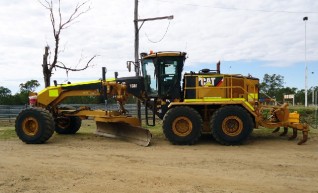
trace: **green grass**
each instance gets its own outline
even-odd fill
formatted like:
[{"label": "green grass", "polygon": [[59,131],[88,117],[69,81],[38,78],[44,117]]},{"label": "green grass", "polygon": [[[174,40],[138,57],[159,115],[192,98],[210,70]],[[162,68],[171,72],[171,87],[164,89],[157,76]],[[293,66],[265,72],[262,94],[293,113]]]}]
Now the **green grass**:
[{"label": "green grass", "polygon": [[17,139],[18,138],[15,132],[15,131],[14,127],[0,127],[0,140],[1,140]]},{"label": "green grass", "polygon": [[16,136],[14,125],[15,124],[14,120],[0,120],[0,140],[1,140],[18,139],[17,134]]},{"label": "green grass", "polygon": [[153,137],[161,138],[165,136],[164,135],[162,129],[162,121],[157,121],[155,126],[147,126],[144,124],[143,123],[143,128],[146,128],[147,129],[152,133]]}]

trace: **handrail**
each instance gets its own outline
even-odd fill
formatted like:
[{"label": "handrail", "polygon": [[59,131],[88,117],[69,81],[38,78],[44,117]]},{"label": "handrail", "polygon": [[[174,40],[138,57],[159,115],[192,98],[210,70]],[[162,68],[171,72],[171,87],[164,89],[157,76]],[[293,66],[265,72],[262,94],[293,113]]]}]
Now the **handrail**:
[{"label": "handrail", "polygon": [[[234,98],[233,95],[233,89],[239,89],[243,91],[243,93],[247,95],[246,101],[247,99],[247,102],[249,98],[253,99],[253,102],[255,102],[259,100],[256,98],[255,93],[257,93],[259,92],[256,92],[256,87],[254,86],[253,92],[254,94],[253,94],[249,93],[246,89],[241,86],[233,86],[233,79],[236,78],[237,75],[228,75],[227,77],[230,82],[230,86],[220,86],[216,87],[210,86],[190,87],[186,87],[183,89],[195,89],[195,90],[199,88],[202,89],[221,89],[230,89],[230,94],[229,92],[230,97],[228,98],[232,99]],[[250,82],[248,79],[246,80]]]}]

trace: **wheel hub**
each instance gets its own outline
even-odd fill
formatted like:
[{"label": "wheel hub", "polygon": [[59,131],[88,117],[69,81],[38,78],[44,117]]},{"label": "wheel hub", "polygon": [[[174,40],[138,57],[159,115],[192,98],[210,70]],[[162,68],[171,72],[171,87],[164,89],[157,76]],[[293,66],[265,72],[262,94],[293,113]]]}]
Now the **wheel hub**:
[{"label": "wheel hub", "polygon": [[64,129],[66,129],[70,127],[71,121],[69,117],[59,117],[58,119],[57,117],[56,124],[57,124],[59,128]]},{"label": "wheel hub", "polygon": [[26,135],[33,136],[37,134],[39,130],[39,125],[37,120],[33,117],[29,117],[25,119],[24,119],[22,124],[23,128],[23,131]]},{"label": "wheel hub", "polygon": [[189,135],[192,131],[193,127],[192,123],[189,118],[185,117],[179,117],[175,119],[172,124],[172,128],[174,133],[179,136],[185,136]]},{"label": "wheel hub", "polygon": [[236,136],[240,134],[242,132],[243,128],[243,123],[241,119],[239,117],[235,116],[229,116],[224,119],[222,123],[222,129],[225,134],[231,136]]}]

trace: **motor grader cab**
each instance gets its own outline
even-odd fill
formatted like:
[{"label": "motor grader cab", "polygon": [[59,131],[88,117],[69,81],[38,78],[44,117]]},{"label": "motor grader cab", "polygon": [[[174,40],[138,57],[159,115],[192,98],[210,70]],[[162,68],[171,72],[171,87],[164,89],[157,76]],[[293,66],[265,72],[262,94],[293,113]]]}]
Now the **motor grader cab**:
[{"label": "motor grader cab", "polygon": [[[144,53],[141,54],[141,63],[143,78],[144,83],[145,87],[144,91],[146,96],[144,100],[146,107],[146,121],[148,125],[155,125],[155,113],[162,120],[168,109],[168,105],[173,101],[180,101],[183,97],[180,84],[182,79],[182,72],[186,55],[186,53],[182,52],[158,52],[156,53],[152,53],[148,55]],[[147,111],[150,109],[152,111]],[[152,115],[148,115],[152,113]]]},{"label": "motor grader cab", "polygon": [[[299,123],[299,113],[289,113],[287,104],[277,107],[265,107],[260,104],[258,99],[259,93],[259,79],[249,76],[244,76],[236,74],[220,74],[220,63],[218,61],[216,70],[204,69],[198,72],[185,73],[182,78],[182,72],[186,56],[186,52],[159,52],[150,54],[141,53],[141,65],[145,88],[145,95],[144,102],[146,106],[146,114],[147,123],[155,124],[154,113],[163,121],[163,132],[170,142],[174,144],[194,144],[200,137],[202,133],[212,134],[215,139],[221,144],[230,145],[240,144],[248,138],[253,129],[261,126],[269,128],[277,128],[281,127],[293,129],[293,134],[290,139],[296,138],[298,129],[303,132],[303,139],[298,143],[301,144],[307,141],[308,127],[306,124]],[[271,112],[271,116],[263,115],[266,109]]]}]

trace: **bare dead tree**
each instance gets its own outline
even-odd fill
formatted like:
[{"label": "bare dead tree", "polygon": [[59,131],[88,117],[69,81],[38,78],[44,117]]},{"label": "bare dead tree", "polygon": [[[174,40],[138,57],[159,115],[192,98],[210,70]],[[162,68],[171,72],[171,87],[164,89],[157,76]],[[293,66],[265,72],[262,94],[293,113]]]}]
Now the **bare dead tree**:
[{"label": "bare dead tree", "polygon": [[[57,12],[54,12],[53,5],[53,1],[46,0],[42,1],[39,0],[40,4],[50,12],[50,19],[52,27],[55,42],[52,62],[49,61],[50,51],[49,53],[50,47],[45,45],[45,49],[43,57],[43,64],[42,64],[44,79],[45,87],[50,86],[50,82],[52,74],[52,70],[58,68],[65,70],[68,75],[68,71],[82,71],[86,69],[91,66],[92,60],[98,56],[95,55],[89,59],[87,63],[81,68],[77,68],[77,65],[75,68],[69,67],[60,61],[58,59],[60,51],[59,49],[60,39],[61,32],[66,29],[70,27],[75,21],[77,19],[82,15],[86,13],[90,10],[90,6],[87,5],[89,1],[82,2],[77,4],[74,10],[66,20],[62,22],[61,1],[62,0],[58,0],[58,5]],[[54,15],[57,14],[58,16]],[[82,59],[79,60],[82,61]]]}]

